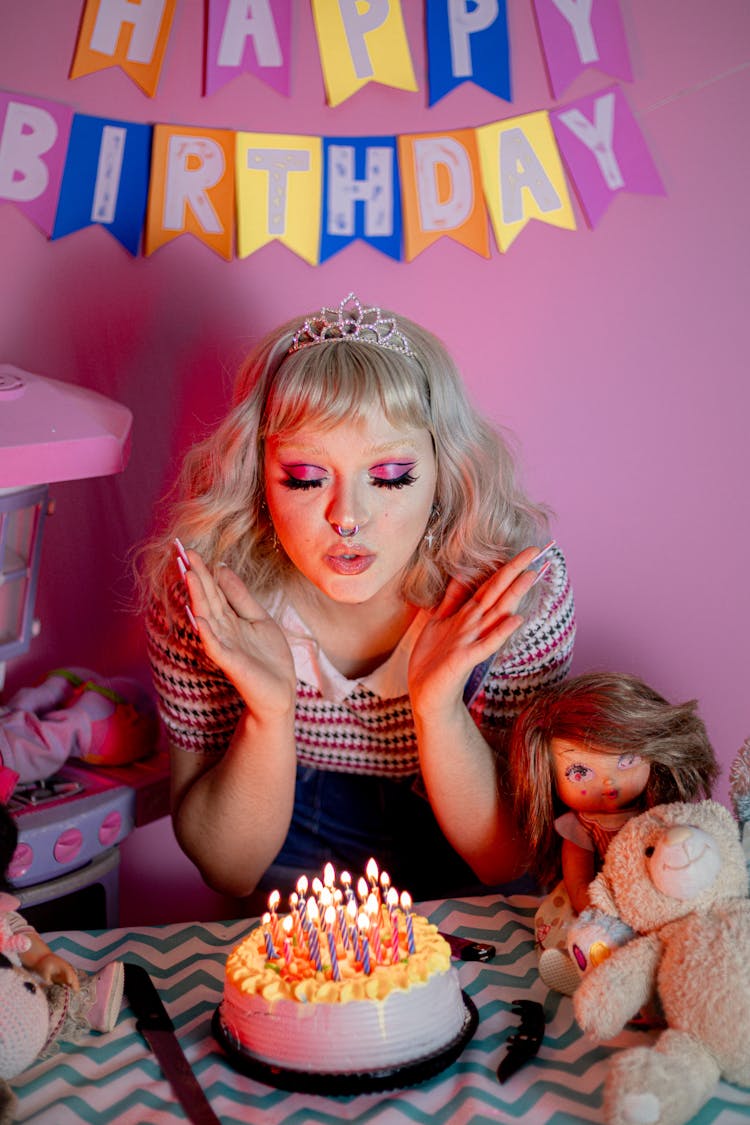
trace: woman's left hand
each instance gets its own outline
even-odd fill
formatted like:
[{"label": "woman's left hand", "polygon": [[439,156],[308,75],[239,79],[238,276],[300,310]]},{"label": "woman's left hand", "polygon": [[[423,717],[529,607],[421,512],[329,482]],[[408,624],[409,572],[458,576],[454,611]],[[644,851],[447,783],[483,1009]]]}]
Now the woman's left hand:
[{"label": "woman's left hand", "polygon": [[524,620],[516,611],[522,599],[536,581],[537,573],[526,569],[538,553],[538,548],[529,546],[504,565],[473,592],[456,580],[451,580],[441,601],[432,611],[412,651],[409,667],[409,689],[413,710],[434,716],[441,711],[448,713],[462,702],[463,689],[472,669],[504,646]]}]

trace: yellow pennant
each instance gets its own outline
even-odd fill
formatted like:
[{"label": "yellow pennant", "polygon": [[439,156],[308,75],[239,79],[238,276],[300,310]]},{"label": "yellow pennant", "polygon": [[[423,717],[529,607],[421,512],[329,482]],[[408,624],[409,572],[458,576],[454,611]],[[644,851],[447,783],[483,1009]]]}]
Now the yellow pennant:
[{"label": "yellow pennant", "polygon": [[371,81],[409,91],[418,89],[404,24],[400,0],[312,0],[313,13],[328,103],[332,106],[338,105]]},{"label": "yellow pennant", "polygon": [[75,53],[70,72],[70,79],[76,78],[118,65],[149,97],[155,94],[175,11],[176,0],[142,0],[137,4],[123,4],[121,0],[86,0]]},{"label": "yellow pennant", "polygon": [[569,230],[576,230],[576,225],[562,163],[547,112],[541,111],[476,128],[484,190],[497,242],[501,251],[505,252],[530,220],[534,219]]},{"label": "yellow pennant", "polygon": [[234,132],[227,130],[214,130],[156,124],[154,128],[149,192],[144,247],[146,257],[163,245],[186,233],[191,233],[226,260],[232,259],[234,200]]},{"label": "yellow pennant", "polygon": [[309,263],[316,266],[319,261],[322,185],[322,141],[319,137],[238,132],[236,138],[237,252],[239,258],[247,257],[271,241],[278,240]]}]

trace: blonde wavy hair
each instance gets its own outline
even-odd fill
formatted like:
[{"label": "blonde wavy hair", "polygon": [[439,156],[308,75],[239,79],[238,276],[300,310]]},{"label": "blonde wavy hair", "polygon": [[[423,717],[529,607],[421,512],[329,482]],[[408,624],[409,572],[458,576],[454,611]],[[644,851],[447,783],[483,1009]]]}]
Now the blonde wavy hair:
[{"label": "blonde wavy hair", "polygon": [[420,544],[405,575],[401,592],[406,600],[421,606],[435,605],[452,575],[473,588],[502,563],[546,532],[547,510],[527,499],[519,483],[510,439],[483,419],[470,404],[456,366],[443,345],[429,332],[399,315],[396,324],[410,346],[411,356],[346,335],[292,350],[293,336],[306,318],[298,316],[267,335],[251,352],[236,378],[230,411],[215,431],[188,451],[174,491],[168,527],[143,547],[136,562],[146,600],[156,596],[166,607],[168,587],[173,580],[174,536],[200,552],[209,567],[225,561],[260,597],[280,588],[293,566],[276,542],[264,499],[263,454],[267,438],[306,425],[331,427],[381,409],[391,425],[424,428],[431,433],[436,456],[437,480],[430,529],[434,546]]}]

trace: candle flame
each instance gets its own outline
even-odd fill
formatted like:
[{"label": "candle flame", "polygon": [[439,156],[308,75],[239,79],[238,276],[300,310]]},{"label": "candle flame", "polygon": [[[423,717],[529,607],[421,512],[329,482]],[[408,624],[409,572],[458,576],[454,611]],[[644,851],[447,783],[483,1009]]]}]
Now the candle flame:
[{"label": "candle flame", "polygon": [[366,934],[370,928],[370,921],[367,915],[363,913],[359,913],[357,920],[357,925],[360,932]]},{"label": "candle flame", "polygon": [[399,898],[398,893],[394,887],[390,887],[387,893],[387,905],[390,907],[394,907],[398,905]]},{"label": "candle flame", "polygon": [[408,892],[404,891],[401,895],[400,901],[402,907],[404,911],[409,912],[412,906],[412,901],[411,897]]},{"label": "candle flame", "polygon": [[267,912],[262,915],[262,925],[266,925],[270,924],[271,917],[270,913]]},{"label": "candle flame", "polygon": [[306,910],[307,918],[313,925],[317,925],[319,918],[319,912],[317,902],[312,897],[307,901]]},{"label": "candle flame", "polygon": [[287,935],[291,935],[293,928],[293,920],[291,915],[286,915],[282,921],[282,927]]},{"label": "candle flame", "polygon": [[269,896],[268,901],[268,905],[271,913],[274,913],[280,902],[281,896],[279,890],[273,890]]},{"label": "candle flame", "polygon": [[335,925],[336,919],[336,911],[334,905],[330,905],[325,909],[324,918],[326,926],[330,929]]},{"label": "candle flame", "polygon": [[351,876],[349,872],[344,870],[340,875],[340,880],[344,887],[348,887],[351,883]]},{"label": "candle flame", "polygon": [[333,896],[329,888],[323,887],[319,894],[318,900],[321,908],[325,909],[331,905],[333,901]]},{"label": "candle flame", "polygon": [[335,880],[335,872],[332,863],[329,862],[325,864],[324,870],[323,881],[326,887],[333,887]]},{"label": "candle flame", "polygon": [[366,880],[361,876],[357,884],[357,892],[361,900],[365,901],[369,893],[369,889]]},{"label": "candle flame", "polygon": [[368,915],[377,915],[379,911],[379,904],[375,894],[371,893],[368,897],[365,906]]},{"label": "candle flame", "polygon": [[378,879],[378,866],[374,858],[371,858],[366,865],[365,872],[368,879],[372,882],[377,883]]},{"label": "candle flame", "polygon": [[390,885],[390,876],[386,871],[382,871],[380,875],[380,882],[384,890],[388,891],[387,890]]},{"label": "candle flame", "polygon": [[357,903],[350,899],[347,902],[345,908],[347,914],[348,914],[352,924],[356,918],[358,911]]},{"label": "candle flame", "polygon": [[301,875],[298,880],[296,886],[299,895],[303,896],[306,894],[308,887],[308,880],[305,875]]},{"label": "candle flame", "polygon": [[317,897],[320,895],[323,889],[323,884],[319,878],[315,877],[312,881],[311,888],[313,894]]}]

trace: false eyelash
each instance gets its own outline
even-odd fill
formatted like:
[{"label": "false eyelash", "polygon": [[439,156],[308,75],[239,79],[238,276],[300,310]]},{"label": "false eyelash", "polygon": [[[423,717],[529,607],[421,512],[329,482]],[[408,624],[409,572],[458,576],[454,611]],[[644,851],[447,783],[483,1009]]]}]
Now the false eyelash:
[{"label": "false eyelash", "polygon": [[282,482],[283,486],[291,490],[309,490],[307,489],[322,487],[325,478],[304,480],[293,477],[287,477]]},{"label": "false eyelash", "polygon": [[411,472],[408,471],[401,476],[393,479],[375,478],[371,478],[371,482],[374,486],[391,489],[398,489],[415,483],[417,479]]}]

